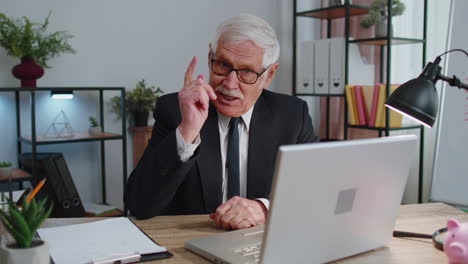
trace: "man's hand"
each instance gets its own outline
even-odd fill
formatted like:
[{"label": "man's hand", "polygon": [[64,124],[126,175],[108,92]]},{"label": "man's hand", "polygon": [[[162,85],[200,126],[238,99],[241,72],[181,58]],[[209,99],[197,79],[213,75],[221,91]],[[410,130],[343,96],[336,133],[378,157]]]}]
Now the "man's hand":
[{"label": "man's hand", "polygon": [[252,227],[259,225],[265,224],[267,214],[268,210],[265,207],[261,201],[253,200],[248,199],[235,196],[217,208],[215,213],[210,214],[210,218],[214,220],[217,226],[226,230],[233,229],[240,229]]},{"label": "man's hand", "polygon": [[197,64],[197,57],[194,57],[186,70],[184,82],[184,87],[178,94],[180,108],[182,120],[179,126],[179,131],[184,138],[185,142],[190,144],[195,140],[208,116],[209,102],[211,100],[216,100],[216,95],[212,87],[204,81],[204,75],[199,75],[196,80],[193,80],[193,76],[196,64]]}]

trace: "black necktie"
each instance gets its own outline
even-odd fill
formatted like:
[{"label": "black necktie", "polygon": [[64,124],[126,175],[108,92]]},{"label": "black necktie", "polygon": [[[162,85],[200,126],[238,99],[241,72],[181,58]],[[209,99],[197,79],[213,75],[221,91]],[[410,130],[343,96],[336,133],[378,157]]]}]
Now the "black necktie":
[{"label": "black necktie", "polygon": [[229,128],[228,138],[227,159],[227,166],[228,174],[227,172],[228,180],[228,200],[234,196],[240,196],[240,181],[239,176],[240,178],[239,157],[239,139],[238,124],[240,120],[240,117],[232,117],[230,121]]}]

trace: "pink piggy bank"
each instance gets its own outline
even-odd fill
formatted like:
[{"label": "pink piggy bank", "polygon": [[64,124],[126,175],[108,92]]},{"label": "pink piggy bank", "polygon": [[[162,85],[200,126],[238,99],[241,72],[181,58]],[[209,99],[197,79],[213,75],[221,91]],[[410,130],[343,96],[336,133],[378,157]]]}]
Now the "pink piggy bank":
[{"label": "pink piggy bank", "polygon": [[449,264],[468,264],[468,223],[460,223],[456,220],[450,218],[447,223],[447,227],[448,231],[445,237],[444,246],[444,250],[449,259]]}]

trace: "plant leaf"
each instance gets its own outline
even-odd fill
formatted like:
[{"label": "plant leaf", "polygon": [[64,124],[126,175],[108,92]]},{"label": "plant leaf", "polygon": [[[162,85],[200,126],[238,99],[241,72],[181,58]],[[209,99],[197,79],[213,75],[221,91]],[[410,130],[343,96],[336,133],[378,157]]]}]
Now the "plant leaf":
[{"label": "plant leaf", "polygon": [[[18,241],[16,242],[20,245],[23,243],[28,247],[30,246],[30,243],[34,234],[30,229],[28,224],[24,217],[17,209],[18,208],[11,208],[10,206],[9,211],[11,216],[14,221],[11,223],[14,228],[24,237],[24,241]],[[29,242],[29,246],[28,245],[28,240]]]},{"label": "plant leaf", "polygon": [[[31,232],[26,220],[19,210],[15,203],[11,199],[7,199],[9,206],[9,217],[7,222],[11,227],[10,233],[15,237],[16,242],[19,247],[25,248],[30,247],[32,241],[33,233]],[[2,215],[6,217],[6,214]]]},{"label": "plant leaf", "polygon": [[31,231],[32,230],[36,231],[43,222],[49,216],[52,211],[53,207],[53,204],[51,203],[47,211],[44,212],[44,214],[38,216],[40,217],[35,221],[37,222],[32,223],[31,227]]},{"label": "plant leaf", "polygon": [[30,220],[30,224],[31,230],[35,231],[35,228],[32,227],[41,217],[43,213],[44,213],[46,209],[44,208],[46,201],[47,203],[47,198],[43,198],[36,206],[36,210],[37,209],[34,213]]},{"label": "plant leaf", "polygon": [[18,231],[12,226],[10,220],[8,220],[8,216],[2,211],[4,210],[0,210],[0,219],[2,220],[3,224],[8,231],[13,237],[18,245],[24,241],[27,239]]}]

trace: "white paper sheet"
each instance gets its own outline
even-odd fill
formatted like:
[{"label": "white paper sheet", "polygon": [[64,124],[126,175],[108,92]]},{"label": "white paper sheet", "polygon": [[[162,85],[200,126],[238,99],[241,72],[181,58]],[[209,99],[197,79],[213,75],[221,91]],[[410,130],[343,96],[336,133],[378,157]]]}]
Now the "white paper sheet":
[{"label": "white paper sheet", "polygon": [[38,231],[40,238],[48,243],[52,259],[54,260],[55,264],[76,264],[91,263],[91,261],[100,260],[114,257],[130,255],[136,253],[143,254],[165,252],[166,248],[159,246],[149,238],[128,219],[124,217],[116,218],[88,223],[57,227],[39,229]]}]

